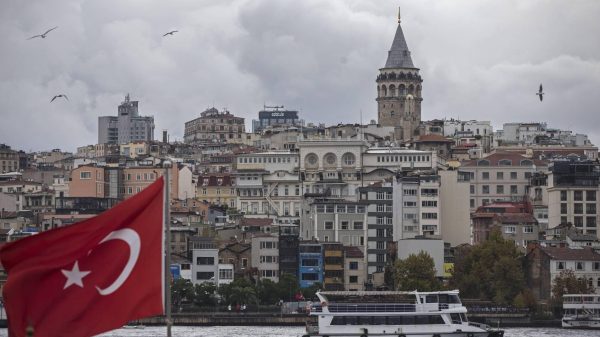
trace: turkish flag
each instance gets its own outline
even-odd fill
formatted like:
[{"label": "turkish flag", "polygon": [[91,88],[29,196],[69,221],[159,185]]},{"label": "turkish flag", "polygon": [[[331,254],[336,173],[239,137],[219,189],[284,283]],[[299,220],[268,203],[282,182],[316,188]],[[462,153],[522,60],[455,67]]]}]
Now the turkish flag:
[{"label": "turkish flag", "polygon": [[0,249],[0,259],[8,274],[8,279],[3,289],[3,295],[8,318],[9,336],[19,337],[26,336],[26,330],[33,328],[34,337],[78,337],[91,336],[120,327],[132,320],[162,314],[164,310],[164,283],[163,188],[164,182],[162,177],[146,189],[98,216],[70,226],[58,228],[3,245]]}]

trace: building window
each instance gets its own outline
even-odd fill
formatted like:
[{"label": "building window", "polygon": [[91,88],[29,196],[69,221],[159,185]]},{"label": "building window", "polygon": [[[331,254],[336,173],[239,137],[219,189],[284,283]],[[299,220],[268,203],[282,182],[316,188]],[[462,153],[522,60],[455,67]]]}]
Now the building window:
[{"label": "building window", "polygon": [[327,230],[333,230],[333,222],[331,221],[325,221],[324,224],[324,229]]},{"label": "building window", "polygon": [[593,264],[593,270],[596,271],[600,270],[600,262],[596,261],[594,261]]},{"label": "building window", "polygon": [[596,201],[596,191],[586,191],[586,201]]},{"label": "building window", "polygon": [[533,226],[524,226],[523,229],[523,233],[533,233]]},{"label": "building window", "polygon": [[214,257],[197,257],[197,261],[196,259],[197,265],[214,265]]},{"label": "building window", "polygon": [[224,279],[231,280],[233,279],[233,270],[229,269],[223,269],[219,270],[219,279],[226,280]]},{"label": "building window", "polygon": [[583,191],[574,191],[574,201],[583,201]]},{"label": "building window", "polygon": [[563,201],[567,201],[567,191],[560,191],[560,200]]},{"label": "building window", "polygon": [[560,223],[563,224],[567,224],[568,221],[566,216],[562,216],[560,217],[561,221]]},{"label": "building window", "polygon": [[470,194],[475,194],[475,185],[470,185]]},{"label": "building window", "polygon": [[586,217],[586,226],[589,227],[596,227],[596,217],[588,217],[590,216]]},{"label": "building window", "polygon": [[196,274],[196,278],[199,280],[209,280],[214,279],[214,272],[197,272]]},{"label": "building window", "polygon": [[510,172],[510,179],[512,180],[516,180],[518,176],[517,173],[518,172]]},{"label": "building window", "polygon": [[482,172],[482,179],[485,180],[489,180],[489,172]]},{"label": "building window", "polygon": [[580,261],[579,261],[575,262],[576,271],[577,270],[585,270],[585,266],[584,262]]},{"label": "building window", "polygon": [[513,194],[518,194],[518,186],[516,185],[511,185],[510,188],[510,193]]},{"label": "building window", "polygon": [[358,270],[358,262],[354,261],[350,262],[349,263],[349,269],[352,270]]},{"label": "building window", "polygon": [[496,193],[499,194],[504,194],[504,186],[502,185],[497,185],[496,188]]},{"label": "building window", "polygon": [[515,234],[516,232],[516,226],[506,226],[504,227],[505,229],[505,233],[508,234]]},{"label": "building window", "polygon": [[488,194],[490,193],[490,189],[489,185],[483,185],[482,188],[482,194]]},{"label": "building window", "polygon": [[87,171],[84,171],[80,172],[80,179],[91,179],[91,172]]},{"label": "building window", "polygon": [[596,214],[596,204],[593,204],[590,203],[586,204],[586,214]]},{"label": "building window", "polygon": [[347,221],[341,221],[341,229],[344,230],[348,230],[349,228],[349,222]]},{"label": "building window", "polygon": [[583,227],[583,217],[581,216],[574,216],[574,225],[577,227]]},{"label": "building window", "polygon": [[383,192],[377,192],[376,195],[376,200],[384,200],[385,198],[385,193]]},{"label": "building window", "polygon": [[263,249],[277,249],[278,247],[278,243],[273,241],[261,241],[260,244],[260,248]]},{"label": "building window", "polygon": [[502,180],[504,179],[504,175],[503,172],[497,172],[496,176],[497,180]]},{"label": "building window", "polygon": [[562,261],[557,261],[556,264],[556,269],[559,270],[564,270],[565,268],[565,263]]},{"label": "building window", "polygon": [[470,208],[475,208],[475,199],[470,199]]},{"label": "building window", "polygon": [[358,283],[358,276],[349,276],[349,283]]},{"label": "building window", "polygon": [[363,222],[361,221],[355,221],[353,224],[353,228],[356,230],[362,230],[363,228]]},{"label": "building window", "polygon": [[575,203],[574,206],[574,213],[577,214],[583,214],[583,204],[581,203]]},{"label": "building window", "polygon": [[568,212],[568,210],[567,203],[561,203],[560,206],[560,210],[561,214],[567,214]]}]

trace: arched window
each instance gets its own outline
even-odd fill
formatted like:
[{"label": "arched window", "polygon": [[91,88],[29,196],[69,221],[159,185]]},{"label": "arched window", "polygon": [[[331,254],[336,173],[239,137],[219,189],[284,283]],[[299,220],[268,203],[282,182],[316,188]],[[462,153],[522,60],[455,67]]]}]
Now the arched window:
[{"label": "arched window", "polygon": [[335,154],[333,153],[328,153],[324,156],[323,161],[323,166],[326,167],[335,167],[337,163],[337,158]]},{"label": "arched window", "polygon": [[489,166],[490,164],[489,160],[482,159],[477,162],[477,166]]},{"label": "arched window", "polygon": [[356,162],[355,157],[353,153],[347,152],[349,153],[345,153],[342,157],[342,162],[344,166],[353,166],[355,163]]},{"label": "arched window", "polygon": [[309,153],[305,158],[305,166],[307,167],[314,168],[318,167],[318,160],[319,160],[318,156],[314,153]]},{"label": "arched window", "polygon": [[401,84],[400,84],[398,88],[399,96],[405,96],[406,94],[406,89],[405,85]]},{"label": "arched window", "polygon": [[498,162],[499,167],[500,166],[512,166],[512,161],[507,159],[503,159]]},{"label": "arched window", "polygon": [[414,87],[413,85],[409,85],[408,90],[408,94],[413,95],[414,95]]},{"label": "arched window", "polygon": [[521,160],[520,165],[521,166],[533,166],[533,161],[528,159],[524,159],[526,160]]},{"label": "arched window", "polygon": [[391,86],[390,84],[389,91],[390,97],[395,97],[396,95],[396,86],[392,84]]},{"label": "arched window", "polygon": [[387,95],[387,88],[384,84],[381,88],[382,92],[382,97],[386,97]]}]

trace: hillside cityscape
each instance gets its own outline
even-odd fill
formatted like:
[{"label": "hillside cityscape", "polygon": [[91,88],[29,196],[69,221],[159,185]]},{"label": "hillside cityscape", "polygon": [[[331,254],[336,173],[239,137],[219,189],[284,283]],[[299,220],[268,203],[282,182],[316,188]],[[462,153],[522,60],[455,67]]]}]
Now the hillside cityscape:
[{"label": "hillside cityscape", "polygon": [[[539,120],[518,120],[494,129],[492,115],[483,120],[429,119],[421,108],[430,79],[421,77],[417,55],[411,54],[400,18],[384,64],[373,64],[373,89],[378,119],[331,125],[307,121],[298,108],[280,105],[260,106],[255,120],[248,120],[227,109],[213,107],[191,113],[188,120],[180,121],[185,138],[174,142],[169,131],[156,128],[154,117],[144,113],[144,102],[126,92],[122,101],[113,103],[116,111],[97,118],[97,144],[76,144],[76,153],[64,150],[28,151],[18,145],[0,144],[0,242],[10,242],[89,219],[142,191],[165,173],[163,164],[170,160],[170,241],[174,309],[181,311],[221,305],[221,310],[231,310],[231,303],[270,305],[308,300],[318,289],[351,291],[460,289],[462,297],[512,309],[549,312],[565,293],[600,293],[600,167],[598,148],[587,135]],[[542,87],[534,86],[530,98],[544,104]],[[0,270],[0,289],[8,277]]]}]

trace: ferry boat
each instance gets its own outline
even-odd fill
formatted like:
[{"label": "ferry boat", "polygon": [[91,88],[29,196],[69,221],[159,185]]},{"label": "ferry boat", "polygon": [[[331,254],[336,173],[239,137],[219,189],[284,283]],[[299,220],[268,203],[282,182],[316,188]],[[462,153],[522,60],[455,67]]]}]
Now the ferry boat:
[{"label": "ferry boat", "polygon": [[311,306],[309,319],[304,337],[315,336],[327,337],[332,336],[358,336],[363,337],[374,336],[419,337],[503,337],[504,330],[493,330],[487,325],[469,322],[466,315],[467,311],[460,301],[458,289],[451,291],[428,292],[370,291],[323,291],[315,293],[321,303]]},{"label": "ferry boat", "polygon": [[593,329],[600,329],[600,295],[594,294],[565,294],[563,297],[563,309],[562,328],[568,328]]}]

